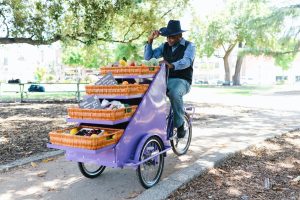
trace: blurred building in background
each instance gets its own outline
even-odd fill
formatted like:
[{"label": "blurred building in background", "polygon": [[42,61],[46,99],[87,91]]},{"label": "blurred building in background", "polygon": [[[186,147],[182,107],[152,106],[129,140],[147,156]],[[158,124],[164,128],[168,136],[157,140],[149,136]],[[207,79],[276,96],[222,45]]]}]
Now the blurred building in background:
[{"label": "blurred building in background", "polygon": [[[32,82],[36,82],[36,72],[37,68],[46,68],[46,78],[51,75],[53,78],[52,82],[62,81],[75,82],[79,80],[83,82],[92,82],[97,80],[97,76],[99,73],[99,69],[85,69],[82,67],[70,67],[62,65],[62,52],[59,42],[49,46],[35,46],[24,44],[4,45],[0,46],[0,82],[7,82],[12,79],[20,79],[22,83]],[[275,65],[272,58],[261,56],[246,56],[243,61],[240,76],[242,85],[247,85],[251,84],[264,85],[288,83],[289,84],[300,83],[300,53],[291,64],[289,70],[284,70],[280,67]],[[200,84],[220,85],[223,83],[225,74],[223,60],[222,58],[213,56],[209,58],[196,58],[194,62],[194,84]],[[233,77],[235,64],[237,56],[235,52],[233,52],[229,59],[231,75]]]},{"label": "blurred building in background", "polygon": [[23,44],[0,45],[0,82],[6,82],[12,79],[19,79],[23,82],[33,82],[36,80],[35,73],[38,68],[45,68],[47,72],[47,75],[51,74],[57,78],[57,79],[62,78],[62,69],[61,48],[59,43],[55,43],[51,45],[36,46]]},{"label": "blurred building in background", "polygon": [[[275,65],[273,58],[262,56],[246,56],[243,60],[242,66],[240,74],[240,83],[243,85],[261,85],[284,84],[293,84],[300,83],[300,54],[298,54],[296,58],[290,65],[289,70],[284,70],[280,67]],[[224,82],[225,73],[223,59],[214,56],[209,58],[196,58],[194,64],[194,84],[203,84],[220,85]],[[231,78],[234,74],[235,70],[236,58],[236,54],[233,53],[229,59]]]}]

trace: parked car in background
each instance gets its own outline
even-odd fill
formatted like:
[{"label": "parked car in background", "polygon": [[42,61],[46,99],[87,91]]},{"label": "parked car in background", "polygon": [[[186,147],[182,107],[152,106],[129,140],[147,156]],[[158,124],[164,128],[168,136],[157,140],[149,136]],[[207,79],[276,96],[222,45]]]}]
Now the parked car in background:
[{"label": "parked car in background", "polygon": [[7,83],[21,83],[21,80],[19,79],[12,79],[7,81],[9,82]]},{"label": "parked car in background", "polygon": [[44,86],[39,85],[35,84],[34,84],[30,85],[30,87],[28,88],[28,92],[45,92],[45,90]]},{"label": "parked car in background", "polygon": [[218,80],[216,85],[223,85],[224,81],[220,80]]},{"label": "parked car in background", "polygon": [[222,86],[229,86],[233,85],[233,82],[231,81],[223,81],[222,84]]},{"label": "parked car in background", "polygon": [[259,83],[254,79],[249,77],[247,78],[241,78],[240,81],[241,85],[256,85]]},{"label": "parked car in background", "polygon": [[195,79],[194,84],[200,85],[199,84],[201,85],[206,84],[207,86],[208,82],[209,81],[200,80],[196,80]]},{"label": "parked car in background", "polygon": [[208,84],[214,86],[223,84],[222,83],[222,81],[218,79],[209,79],[208,82]]}]

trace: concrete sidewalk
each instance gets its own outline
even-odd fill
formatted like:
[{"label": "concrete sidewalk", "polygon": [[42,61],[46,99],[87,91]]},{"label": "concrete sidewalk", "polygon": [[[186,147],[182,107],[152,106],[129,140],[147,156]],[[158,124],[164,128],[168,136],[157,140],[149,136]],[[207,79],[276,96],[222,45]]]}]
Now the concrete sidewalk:
[{"label": "concrete sidewalk", "polygon": [[199,154],[199,159],[189,166],[174,173],[159,183],[154,187],[145,191],[135,199],[139,200],[158,199],[165,199],[174,191],[178,188],[206,171],[210,168],[216,166],[225,159],[239,151],[247,148],[252,145],[257,144],[268,138],[280,135],[286,132],[300,128],[300,98],[299,91],[287,91],[265,95],[242,96],[236,95],[222,95],[211,92],[207,89],[194,87],[191,92],[184,98],[192,102],[204,103],[213,105],[217,104],[227,106],[233,106],[237,109],[241,108],[241,113],[229,117],[228,114],[221,109],[219,114],[223,115],[223,118],[213,122],[208,123],[204,126],[195,121],[193,125],[193,132],[202,133],[198,137],[193,134],[193,145],[197,146],[204,153]]},{"label": "concrete sidewalk", "polygon": [[138,196],[137,200],[147,200],[166,199],[171,193],[184,184],[203,173],[208,169],[218,165],[221,162],[229,156],[254,144],[261,142],[266,139],[295,129],[300,128],[300,113],[283,113],[268,111],[265,110],[263,113],[259,112],[251,114],[248,118],[239,118],[238,115],[234,122],[229,122],[225,119],[221,122],[214,122],[209,124],[204,128],[195,128],[193,132],[197,131],[202,134],[195,137],[198,139],[193,141],[193,145],[197,146],[199,151],[199,159],[194,163],[186,168],[178,171],[166,178],[153,188],[149,189]]},{"label": "concrete sidewalk", "polygon": [[[183,184],[207,169],[213,166],[230,154],[266,139],[300,127],[300,111],[296,109],[285,111],[279,108],[264,109],[260,107],[255,107],[255,101],[251,108],[235,106],[228,106],[230,102],[225,101],[210,103],[208,98],[206,102],[195,96],[189,100],[198,103],[192,103],[196,106],[197,110],[193,124],[193,140],[188,154],[180,157],[175,156],[173,153],[168,153],[165,162],[165,166],[162,179],[158,185],[145,191],[140,185],[134,171],[130,169],[108,169],[98,178],[92,180],[84,178],[80,173],[75,163],[67,161],[62,157],[46,163],[39,163],[35,168],[29,165],[4,173],[0,174],[0,200],[21,199],[112,199],[131,199],[137,197],[137,199],[164,199],[173,191]],[[194,94],[204,95],[196,90]]]}]

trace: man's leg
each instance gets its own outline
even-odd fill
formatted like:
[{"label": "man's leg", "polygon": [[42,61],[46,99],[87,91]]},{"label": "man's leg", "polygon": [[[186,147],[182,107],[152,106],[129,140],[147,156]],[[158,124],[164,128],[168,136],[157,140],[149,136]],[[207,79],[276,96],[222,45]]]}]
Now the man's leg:
[{"label": "man's leg", "polygon": [[185,80],[177,78],[170,78],[168,81],[168,86],[167,84],[168,89],[168,93],[167,94],[170,100],[174,115],[174,127],[178,128],[179,127],[183,125],[184,119],[184,112],[183,95],[187,94],[189,92],[190,88],[190,84]]}]

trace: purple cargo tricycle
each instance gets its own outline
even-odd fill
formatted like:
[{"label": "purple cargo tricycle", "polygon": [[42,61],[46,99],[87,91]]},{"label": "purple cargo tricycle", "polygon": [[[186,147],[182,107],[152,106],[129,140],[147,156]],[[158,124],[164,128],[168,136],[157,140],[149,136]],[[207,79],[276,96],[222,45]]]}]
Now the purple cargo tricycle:
[{"label": "purple cargo tricycle", "polygon": [[139,79],[141,83],[151,83],[146,93],[142,95],[128,96],[99,96],[99,99],[117,99],[126,103],[132,103],[139,105],[136,111],[132,117],[127,119],[112,122],[111,121],[73,119],[66,119],[70,122],[77,122],[81,125],[93,125],[97,124],[103,126],[124,129],[124,132],[118,143],[113,145],[96,150],[89,150],[56,145],[48,143],[48,147],[53,148],[66,150],[66,159],[78,162],[79,168],[83,175],[89,178],[94,178],[100,175],[106,167],[120,168],[129,167],[136,169],[138,177],[143,187],[149,188],[155,185],[161,177],[164,165],[164,158],[168,150],[173,149],[174,153],[178,155],[182,155],[186,153],[190,145],[192,134],[192,125],[189,113],[194,113],[194,107],[185,107],[185,123],[186,134],[184,138],[180,139],[177,138],[176,129],[173,128],[173,114],[170,105],[167,101],[166,90],[166,69],[163,65],[156,75],[124,76],[115,76],[116,79],[121,80]]}]

